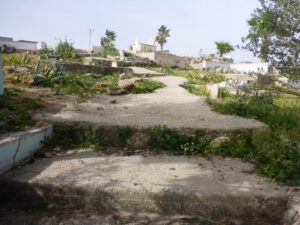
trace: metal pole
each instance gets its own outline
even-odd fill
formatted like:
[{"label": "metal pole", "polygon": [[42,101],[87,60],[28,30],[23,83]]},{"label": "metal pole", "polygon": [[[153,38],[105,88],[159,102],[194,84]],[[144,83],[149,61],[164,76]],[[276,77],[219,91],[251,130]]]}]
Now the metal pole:
[{"label": "metal pole", "polygon": [[0,95],[3,95],[4,93],[4,83],[3,78],[2,65],[2,61],[1,52],[0,55]]},{"label": "metal pole", "polygon": [[91,28],[87,29],[89,30],[89,50],[91,51],[92,50],[91,47],[92,33],[92,32],[96,31],[95,30]]}]

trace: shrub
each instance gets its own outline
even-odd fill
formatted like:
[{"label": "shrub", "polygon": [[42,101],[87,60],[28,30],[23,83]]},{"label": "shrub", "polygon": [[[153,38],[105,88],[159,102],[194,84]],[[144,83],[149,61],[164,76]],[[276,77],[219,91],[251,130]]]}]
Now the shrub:
[{"label": "shrub", "polygon": [[[261,129],[255,133],[251,142],[247,141],[245,146],[246,152],[241,152],[237,156],[253,160],[256,164],[259,170],[265,175],[279,181],[299,184],[300,182],[300,124],[300,101],[298,97],[284,96],[279,96],[275,97],[270,94],[253,96],[247,95],[230,96],[231,97],[216,101],[208,101],[214,110],[219,112],[239,115],[245,117],[255,118],[267,124],[270,128]],[[225,150],[225,155],[230,155],[232,151],[226,152]],[[246,150],[249,146],[250,151]]]},{"label": "shrub", "polygon": [[132,93],[138,94],[139,93],[151,93],[155,91],[157,89],[165,87],[166,85],[158,81],[153,80],[149,79],[140,79],[132,90]]},{"label": "shrub", "polygon": [[218,97],[222,98],[229,97],[230,96],[230,92],[225,88],[219,88],[218,91]]},{"label": "shrub", "polygon": [[199,85],[187,84],[183,86],[185,87],[183,88],[186,88],[190,93],[200,96],[206,96],[208,95],[206,87],[206,85]]},{"label": "shrub", "polygon": [[36,122],[32,119],[31,114],[31,110],[40,109],[43,105],[30,98],[22,96],[20,93],[6,88],[4,95],[0,97],[0,118],[1,124],[0,129],[0,133],[4,133],[13,131],[17,131],[28,128],[28,127],[33,126]]},{"label": "shrub", "polygon": [[60,59],[66,60],[68,59],[72,59],[77,61],[81,61],[82,59],[82,57],[78,54],[76,53],[72,43],[68,42],[67,40],[63,41],[59,41],[59,42],[55,48],[54,51],[55,56]]},{"label": "shrub", "polygon": [[40,51],[41,57],[43,59],[55,58],[56,57],[55,53],[53,49],[46,48],[42,48]]}]

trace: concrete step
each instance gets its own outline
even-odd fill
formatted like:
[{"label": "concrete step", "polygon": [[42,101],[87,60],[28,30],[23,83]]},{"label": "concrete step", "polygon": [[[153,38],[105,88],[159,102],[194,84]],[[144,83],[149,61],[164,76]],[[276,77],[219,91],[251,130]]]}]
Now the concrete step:
[{"label": "concrete step", "polygon": [[241,221],[236,224],[284,224],[285,215],[289,214],[289,220],[293,214],[295,219],[296,211],[290,211],[290,199],[300,194],[290,188],[277,185],[253,174],[253,166],[240,160],[219,157],[211,158],[159,155],[153,156],[145,154],[127,157],[116,154],[108,155],[88,149],[64,152],[50,158],[44,158],[10,172],[0,186],[1,209],[15,208],[19,209],[66,211],[78,210],[82,212],[93,212],[98,214],[126,212],[133,213],[153,213],[163,215],[183,215],[194,216],[211,219],[215,221]]}]

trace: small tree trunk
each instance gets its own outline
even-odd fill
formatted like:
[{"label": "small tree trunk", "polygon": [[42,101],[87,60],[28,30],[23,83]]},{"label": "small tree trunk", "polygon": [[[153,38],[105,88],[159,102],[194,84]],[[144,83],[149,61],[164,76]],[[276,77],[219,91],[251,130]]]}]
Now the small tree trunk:
[{"label": "small tree trunk", "polygon": [[266,35],[264,35],[263,41],[262,43],[261,50],[260,54],[261,62],[265,63],[268,62],[269,46],[269,37]]},{"label": "small tree trunk", "polygon": [[163,44],[160,44],[161,48],[161,51],[163,51]]}]

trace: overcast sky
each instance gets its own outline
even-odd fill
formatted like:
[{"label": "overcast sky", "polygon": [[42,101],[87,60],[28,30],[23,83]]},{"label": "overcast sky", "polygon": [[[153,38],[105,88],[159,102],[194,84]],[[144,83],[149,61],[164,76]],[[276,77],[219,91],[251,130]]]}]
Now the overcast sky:
[{"label": "overcast sky", "polygon": [[[125,49],[136,40],[146,43],[154,38],[160,25],[165,25],[172,31],[165,48],[176,54],[188,56],[198,56],[201,48],[205,54],[216,52],[214,41],[226,40],[234,45],[241,44],[241,38],[247,34],[248,29],[246,21],[250,18],[251,13],[258,5],[258,0],[0,0],[0,36],[6,36],[21,39],[37,41],[44,41],[50,45],[54,45],[59,39],[69,38],[75,43],[75,47],[79,48],[88,49],[89,37],[88,27],[96,29],[92,36],[92,43],[95,45],[100,43],[100,39],[107,28],[116,32],[117,36],[116,47]],[[257,61],[250,52],[240,50],[230,54],[236,61],[246,60],[251,61]]]}]

